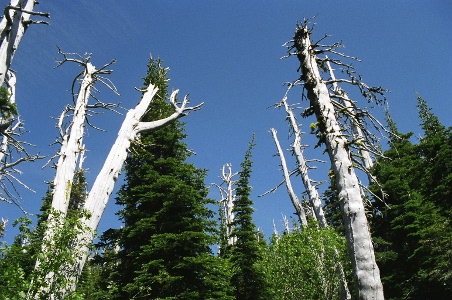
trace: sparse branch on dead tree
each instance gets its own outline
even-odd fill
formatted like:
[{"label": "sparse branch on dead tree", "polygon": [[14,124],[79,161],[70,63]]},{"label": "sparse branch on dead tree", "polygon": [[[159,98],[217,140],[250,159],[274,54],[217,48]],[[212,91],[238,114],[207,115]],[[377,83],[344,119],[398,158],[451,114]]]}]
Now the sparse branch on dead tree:
[{"label": "sparse branch on dead tree", "polygon": [[[19,170],[15,167],[24,162],[29,162],[44,158],[38,154],[34,155],[30,155],[25,148],[28,146],[34,146],[26,142],[19,140],[22,135],[27,132],[24,129],[23,124],[19,117],[15,118],[14,114],[11,113],[9,116],[0,120],[1,134],[2,138],[0,144],[0,201],[4,201],[16,205],[23,211],[23,209],[20,203],[21,198],[15,184],[17,184],[28,190],[32,190],[22,182],[15,176],[23,173]],[[16,79],[15,74],[9,71],[6,77],[6,82],[9,99],[8,100],[10,104],[15,104],[15,100],[16,92],[15,93]]]},{"label": "sparse branch on dead tree", "polygon": [[150,104],[159,89],[151,84],[144,92],[143,97],[138,105],[127,113],[124,121],[118,133],[118,136],[109,153],[102,168],[97,177],[86,199],[84,207],[90,217],[82,219],[83,226],[91,230],[82,233],[77,238],[74,245],[78,253],[85,253],[80,257],[73,257],[77,263],[73,266],[76,276],[80,275],[87,257],[88,251],[88,246],[85,241],[91,242],[94,237],[94,233],[100,221],[121,170],[129,149],[131,142],[136,138],[139,133],[156,130],[194,111],[201,109],[202,103],[192,107],[188,106],[189,102],[187,95],[181,103],[176,102],[176,98],[178,90],[172,93],[170,101],[174,109],[174,113],[165,119],[149,122],[142,122],[140,120],[146,112]]},{"label": "sparse branch on dead tree", "polygon": [[306,215],[305,211],[300,201],[294,191],[291,183],[290,176],[284,154],[277,137],[277,132],[274,128],[270,129],[272,134],[275,144],[277,148],[278,154],[277,154],[280,158],[285,182],[289,196],[294,207],[297,215],[299,219],[301,225],[307,226],[307,222]]},{"label": "sparse branch on dead tree", "polygon": [[[228,245],[232,245],[236,243],[237,238],[231,235],[234,228],[233,224],[234,220],[234,215],[233,211],[235,198],[235,190],[234,186],[236,182],[233,178],[239,174],[238,172],[232,173],[232,164],[224,164],[222,170],[222,174],[219,178],[223,181],[220,185],[212,184],[219,189],[221,198],[220,203],[223,209],[223,217],[226,228],[226,236],[228,240]],[[227,186],[225,187],[221,186],[224,184]]]},{"label": "sparse branch on dead tree", "polygon": [[296,55],[300,63],[301,79],[304,83],[303,87],[310,102],[311,112],[316,115],[318,131],[321,138],[321,142],[325,144],[331,163],[331,168],[335,176],[344,223],[344,227],[355,280],[355,285],[358,299],[384,299],[382,286],[378,267],[375,260],[375,256],[359,185],[348,145],[349,142],[342,132],[341,126],[336,117],[336,111],[331,101],[329,90],[321,76],[317,58],[310,38],[311,30],[308,26],[308,21],[297,25],[292,45],[289,48],[289,52],[296,48]]}]

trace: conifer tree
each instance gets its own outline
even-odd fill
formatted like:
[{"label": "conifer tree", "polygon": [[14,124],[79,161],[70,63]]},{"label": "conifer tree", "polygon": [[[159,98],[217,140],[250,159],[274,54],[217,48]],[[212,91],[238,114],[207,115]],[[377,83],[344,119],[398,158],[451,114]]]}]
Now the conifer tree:
[{"label": "conifer tree", "polygon": [[236,194],[233,211],[236,216],[233,223],[234,227],[232,234],[236,239],[235,244],[231,246],[230,253],[230,260],[232,264],[233,275],[231,280],[232,284],[235,289],[235,299],[271,299],[263,270],[259,265],[262,261],[262,249],[258,239],[258,233],[252,219],[253,207],[252,209],[253,202],[250,198],[251,192],[251,187],[249,182],[252,170],[251,152],[254,145],[254,136],[245,155],[245,159],[241,164],[241,169],[237,183]]},{"label": "conifer tree", "polygon": [[[182,140],[186,137],[183,122],[175,121],[167,126],[152,132],[141,134],[139,141],[132,145],[125,167],[126,176],[124,185],[121,189],[116,202],[125,207],[118,213],[125,226],[119,233],[119,242],[120,247],[118,273],[112,277],[117,279],[118,293],[115,298],[122,299],[136,298],[145,299],[204,299],[227,298],[223,293],[226,283],[220,280],[213,280],[216,276],[221,277],[222,267],[217,259],[212,255],[210,246],[214,243],[215,224],[213,212],[206,207],[214,201],[207,198],[208,191],[204,185],[205,170],[197,168],[185,160],[192,154]],[[147,75],[144,79],[144,87],[151,83],[158,87],[159,91],[143,121],[152,121],[166,117],[172,113],[172,107],[165,101],[168,96],[168,86],[167,69],[162,69],[160,59],[155,60],[150,57]]]},{"label": "conifer tree", "polygon": [[402,134],[398,132],[395,122],[388,116],[388,124],[399,137],[390,138],[390,149],[385,152],[386,159],[378,159],[374,172],[387,195],[386,199],[389,209],[376,200],[375,204],[381,213],[374,216],[372,229],[377,258],[381,271],[386,297],[396,299],[447,299],[451,292],[451,278],[452,228],[450,222],[450,213],[447,202],[450,206],[450,180],[452,172],[450,161],[452,157],[450,133],[431,112],[424,100],[419,95],[418,100],[419,115],[424,134],[419,144],[412,144],[410,140],[412,133]]}]

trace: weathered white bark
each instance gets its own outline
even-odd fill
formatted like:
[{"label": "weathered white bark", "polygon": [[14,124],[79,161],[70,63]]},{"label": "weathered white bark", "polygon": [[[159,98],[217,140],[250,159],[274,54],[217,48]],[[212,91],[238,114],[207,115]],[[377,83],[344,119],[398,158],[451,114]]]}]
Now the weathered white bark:
[{"label": "weathered white bark", "polygon": [[274,141],[281,161],[281,165],[288,193],[292,203],[295,209],[300,222],[302,226],[307,226],[307,222],[306,215],[305,211],[302,205],[294,191],[291,183],[289,171],[287,165],[284,154],[279,142],[277,135],[277,131],[273,128],[270,130],[273,136]]},{"label": "weathered white bark", "polygon": [[59,126],[62,137],[61,148],[58,161],[56,167],[56,173],[53,182],[54,186],[53,190],[52,207],[54,210],[60,212],[62,217],[66,215],[68,208],[74,175],[76,170],[79,155],[83,148],[83,142],[86,113],[86,109],[90,96],[91,88],[94,82],[94,75],[97,70],[89,61],[85,66],[84,73],[73,114],[73,118],[68,132],[62,132],[62,126]]},{"label": "weathered white bark", "polygon": [[335,110],[330,100],[328,89],[320,75],[310,39],[310,31],[305,24],[297,28],[294,39],[294,45],[297,50],[297,55],[300,62],[301,75],[308,98],[317,118],[320,130],[330,158],[337,185],[348,247],[352,265],[358,299],[384,299],[383,290],[380,277],[379,269],[376,263],[374,251],[362,200],[358,181],[347,145],[348,141],[342,134],[341,129],[335,117]]},{"label": "weathered white bark", "polygon": [[80,275],[88,255],[88,245],[93,241],[94,233],[102,216],[121,170],[131,143],[136,137],[138,133],[148,131],[156,130],[168,124],[177,119],[189,114],[190,111],[199,110],[203,104],[192,107],[186,107],[189,102],[187,95],[180,106],[176,103],[176,97],[178,90],[174,91],[171,96],[170,102],[174,109],[174,113],[168,117],[161,120],[150,122],[139,122],[146,112],[153,98],[159,89],[151,84],[150,84],[136,108],[129,111],[119,131],[118,136],[109,153],[106,160],[87,197],[84,207],[91,217],[82,219],[82,223],[89,229],[78,236],[75,247],[78,253],[83,253],[81,257],[74,257],[78,261],[74,266],[75,274]]},{"label": "weathered white bark", "polygon": [[[334,72],[329,61],[326,62],[332,80],[333,90],[334,93],[340,95],[348,112],[349,115],[354,116],[356,115],[353,107],[352,102],[345,91],[338,86]],[[370,170],[373,166],[373,161],[369,152],[365,148],[364,146],[359,147],[360,156],[366,171]],[[366,142],[363,133],[361,129],[355,120],[351,120],[351,124],[352,130],[355,136],[355,142],[364,144]],[[372,179],[370,173],[370,172],[366,172],[369,178],[370,183]]]},{"label": "weathered white bark", "polygon": [[310,202],[313,208],[316,217],[321,227],[326,227],[328,226],[326,218],[323,209],[320,196],[316,187],[312,185],[311,179],[309,177],[308,170],[308,166],[303,154],[301,142],[301,136],[302,134],[300,130],[295,117],[293,111],[289,106],[287,102],[287,94],[282,101],[284,105],[290,124],[292,130],[294,135],[294,142],[292,148],[294,154],[297,160],[297,166]]},{"label": "weathered white bark", "polygon": [[[7,82],[7,87],[9,95],[9,102],[12,104],[16,103],[15,102],[15,96],[16,78],[14,74],[10,71],[8,71]],[[10,142],[10,139],[9,134],[3,134],[0,153],[0,162],[4,162],[5,155],[7,154],[7,148]],[[14,116],[12,115],[7,119],[0,118],[0,125],[2,133],[4,133],[7,128],[12,124],[14,120]],[[4,164],[3,164],[0,170],[0,174],[5,168]]]},{"label": "weathered white bark", "polygon": [[[235,190],[233,187],[235,183],[233,179],[239,172],[232,173],[232,164],[223,165],[222,174],[220,177],[226,185],[226,189],[219,185],[214,184],[219,188],[221,196],[220,202],[223,207],[223,215],[225,223],[226,229],[226,235],[228,239],[228,245],[234,245],[237,240],[237,237],[231,235],[234,228],[233,224],[234,220],[234,215],[233,211],[235,198]],[[229,170],[226,172],[225,167]]]},{"label": "weathered white bark", "polygon": [[[33,12],[34,5],[38,2],[34,0],[12,0],[8,6],[4,10],[5,14],[0,24],[0,85],[2,85],[8,70],[12,62],[13,58],[21,40],[22,39],[29,24],[36,22],[30,21],[30,15],[40,15],[49,18],[49,13],[43,13]],[[39,23],[45,23],[44,21]]]},{"label": "weathered white bark", "polygon": [[[73,112],[72,122],[67,130],[63,132],[63,121],[65,117],[66,109],[60,116],[58,125],[61,137],[61,148],[58,154],[59,158],[56,167],[56,171],[53,183],[52,198],[51,206],[53,211],[49,214],[47,227],[43,238],[45,242],[42,248],[42,253],[49,253],[48,244],[52,245],[54,242],[55,232],[67,214],[72,186],[73,181],[76,170],[79,155],[83,148],[83,142],[86,114],[86,110],[90,96],[92,86],[94,82],[94,77],[97,69],[89,62],[84,65],[84,70],[83,77]],[[44,279],[46,283],[47,287],[42,287],[35,298],[39,297],[39,293],[49,293],[49,290],[54,280],[55,272],[49,272]],[[35,270],[38,270],[43,262],[41,259],[36,259]],[[50,298],[54,299],[53,294]]]}]

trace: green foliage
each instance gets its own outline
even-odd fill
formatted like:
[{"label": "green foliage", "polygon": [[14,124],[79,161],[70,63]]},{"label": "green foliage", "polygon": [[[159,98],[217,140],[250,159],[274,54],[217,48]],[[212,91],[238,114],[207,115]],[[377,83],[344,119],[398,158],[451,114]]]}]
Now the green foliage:
[{"label": "green foliage", "polygon": [[[62,218],[57,212],[52,212],[55,221],[50,226],[55,232],[55,238],[51,241],[42,238],[42,232],[40,228],[32,229],[30,218],[21,218],[16,221],[14,226],[19,226],[19,234],[11,246],[4,244],[1,249],[0,274],[0,291],[1,299],[29,299],[34,297],[39,293],[39,299],[48,299],[49,295],[57,292],[60,287],[74,284],[71,280],[70,266],[73,263],[71,254],[74,250],[70,247],[74,239],[84,228],[79,220],[79,216],[70,218]],[[54,280],[49,287],[44,279],[49,272],[55,273]],[[40,258],[40,264],[38,268],[34,268],[35,262],[38,257]],[[69,295],[67,299],[73,299],[77,294]],[[40,250],[44,247],[48,250],[45,254]],[[41,225],[50,225],[47,221]],[[43,287],[48,292],[42,292]]]},{"label": "green foliage", "polygon": [[16,103],[10,103],[9,99],[10,95],[6,87],[0,86],[0,112],[1,116],[3,119],[7,119],[13,115],[18,115],[18,113]]},{"label": "green foliage", "polygon": [[[377,201],[375,203],[381,212],[373,217],[372,235],[374,239],[377,261],[380,267],[386,297],[390,299],[448,299],[448,295],[452,294],[452,257],[452,228],[450,220],[451,213],[452,177],[452,139],[451,128],[445,128],[433,114],[425,101],[418,95],[418,108],[424,135],[419,144],[412,144],[409,139],[413,133],[403,134],[397,133],[401,139],[391,138],[390,149],[385,152],[386,159],[379,159],[373,172],[387,194],[386,201],[391,209],[385,207]],[[395,123],[388,117],[392,128],[396,129]],[[373,191],[378,192],[377,186]]]},{"label": "green foliage", "polygon": [[351,267],[349,262],[346,242],[345,238],[341,236],[331,228],[319,228],[313,221],[306,227],[304,227],[289,234],[277,235],[272,236],[268,249],[265,253],[263,264],[266,273],[272,280],[270,281],[272,290],[277,299],[340,299],[341,277],[338,269],[341,264],[347,274],[351,276]]},{"label": "green foliage", "polygon": [[[176,121],[163,128],[142,134],[139,143],[133,144],[125,166],[125,183],[118,194],[117,203],[125,207],[118,213],[125,226],[122,230],[110,230],[107,244],[120,246],[119,252],[106,260],[112,262],[117,261],[117,265],[108,277],[116,291],[111,299],[228,299],[227,265],[225,261],[213,256],[211,252],[211,247],[215,241],[216,223],[213,218],[214,214],[207,206],[215,202],[207,197],[208,192],[204,182],[206,171],[186,162],[191,153],[182,141],[186,136],[183,123]],[[172,106],[166,101],[168,97],[167,70],[161,67],[161,61],[150,58],[148,66],[148,73],[144,80],[144,87],[151,83],[159,88],[158,97],[152,102],[143,121],[153,121],[166,117],[172,113]]]},{"label": "green foliage", "polygon": [[253,207],[252,209],[253,202],[250,198],[251,192],[251,188],[249,184],[252,169],[251,153],[254,146],[254,136],[245,155],[245,159],[241,164],[242,169],[239,173],[239,179],[237,183],[236,194],[236,198],[233,210],[235,217],[233,224],[234,228],[231,235],[236,238],[235,244],[231,246],[226,255],[230,260],[232,265],[232,274],[231,282],[235,290],[234,295],[236,299],[271,299],[271,294],[269,293],[267,279],[261,264],[262,260],[262,247],[258,240],[258,233],[252,220]]},{"label": "green foliage", "polygon": [[[38,223],[36,229],[29,218],[21,218],[15,221],[13,226],[19,226],[19,233],[15,238],[14,243],[9,246],[4,244],[0,251],[1,260],[0,265],[0,299],[30,299],[39,293],[39,299],[48,299],[49,295],[58,292],[62,286],[72,285],[71,272],[71,266],[74,262],[72,254],[74,250],[72,246],[77,235],[83,231],[88,229],[83,227],[80,218],[87,215],[81,207],[86,190],[86,184],[83,171],[78,171],[75,177],[70,199],[71,206],[66,217],[62,217],[59,212],[52,211],[51,207],[52,195],[50,188],[43,199],[42,214],[38,215]],[[44,278],[50,271],[55,274],[52,284],[48,287]],[[43,236],[46,229],[54,230],[54,239],[50,241]],[[66,296],[65,299],[83,299],[77,292]],[[35,269],[35,263],[39,256],[40,266]],[[52,214],[52,222],[48,217]],[[48,292],[42,292],[43,287]],[[43,248],[49,250],[44,253]]]}]

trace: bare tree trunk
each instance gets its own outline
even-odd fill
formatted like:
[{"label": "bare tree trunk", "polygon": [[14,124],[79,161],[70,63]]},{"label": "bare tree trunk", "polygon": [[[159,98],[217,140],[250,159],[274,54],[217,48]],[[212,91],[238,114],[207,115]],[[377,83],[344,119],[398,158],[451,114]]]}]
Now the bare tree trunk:
[{"label": "bare tree trunk", "polygon": [[[230,164],[223,165],[222,174],[220,177],[226,185],[226,188],[221,187],[220,185],[213,184],[218,187],[220,191],[221,198],[220,202],[223,207],[223,213],[224,221],[226,229],[226,236],[228,239],[228,245],[234,245],[237,239],[236,237],[231,235],[234,228],[233,224],[234,220],[234,215],[233,211],[235,198],[234,189],[233,187],[236,182],[232,178],[238,174],[238,172],[232,174],[232,165]],[[228,172],[224,171],[227,166]]]},{"label": "bare tree trunk", "polygon": [[290,175],[287,166],[284,154],[280,145],[279,141],[277,137],[277,132],[274,128],[270,129],[273,136],[274,141],[277,148],[278,154],[280,158],[287,190],[292,203],[295,209],[301,225],[306,226],[308,225],[306,217],[306,213],[293,189],[290,178]]},{"label": "bare tree trunk", "polygon": [[68,208],[72,185],[79,155],[83,148],[83,142],[86,114],[86,110],[90,96],[92,86],[94,82],[94,75],[97,70],[92,64],[88,62],[85,67],[84,73],[73,114],[73,118],[70,127],[70,133],[64,132],[60,123],[60,132],[62,140],[61,148],[56,168],[56,172],[53,183],[54,185],[53,189],[52,208],[56,211],[61,213],[63,218],[66,215]]},{"label": "bare tree trunk", "polygon": [[34,0],[12,0],[8,6],[6,6],[4,10],[5,14],[0,24],[0,85],[2,85],[5,79],[7,72],[8,71],[20,42],[24,35],[27,28],[30,23],[48,23],[31,21],[29,16],[34,15],[43,16],[49,18],[49,14],[45,13],[33,12],[34,5],[38,2]]},{"label": "bare tree trunk", "polygon": [[175,120],[186,115],[191,111],[200,109],[203,103],[193,107],[186,107],[189,101],[186,95],[180,107],[177,106],[176,100],[177,90],[172,93],[170,101],[175,111],[172,115],[164,119],[151,122],[139,122],[158,90],[158,88],[150,84],[136,108],[129,111],[119,131],[118,136],[110,151],[104,164],[91,189],[85,202],[84,208],[91,217],[82,219],[82,223],[89,229],[78,235],[75,245],[76,253],[82,253],[81,257],[73,257],[77,262],[74,266],[74,274],[76,274],[77,278],[73,278],[74,285],[71,289],[75,289],[75,284],[78,277],[82,271],[88,255],[88,245],[93,241],[94,233],[102,216],[121,170],[131,143],[140,132],[153,131],[165,126]]},{"label": "bare tree trunk", "polygon": [[311,105],[317,118],[322,139],[326,145],[337,185],[350,257],[351,259],[358,299],[384,299],[379,269],[376,263],[374,251],[359,187],[358,179],[355,173],[348,145],[348,141],[342,134],[340,126],[335,117],[335,110],[330,98],[327,86],[323,81],[318,70],[317,61],[310,39],[310,31],[306,24],[297,28],[294,39],[294,45],[297,50],[296,54],[300,62],[301,76]]},{"label": "bare tree trunk", "polygon": [[321,227],[326,227],[328,226],[326,218],[323,210],[320,196],[316,187],[312,185],[311,180],[309,177],[308,172],[309,167],[308,167],[302,151],[301,138],[301,133],[292,109],[289,106],[287,102],[287,95],[283,98],[283,102],[290,124],[291,128],[294,134],[294,142],[292,148],[297,160],[298,169],[300,174],[306,191],[308,195],[309,200],[311,203],[317,220],[318,220]]}]

